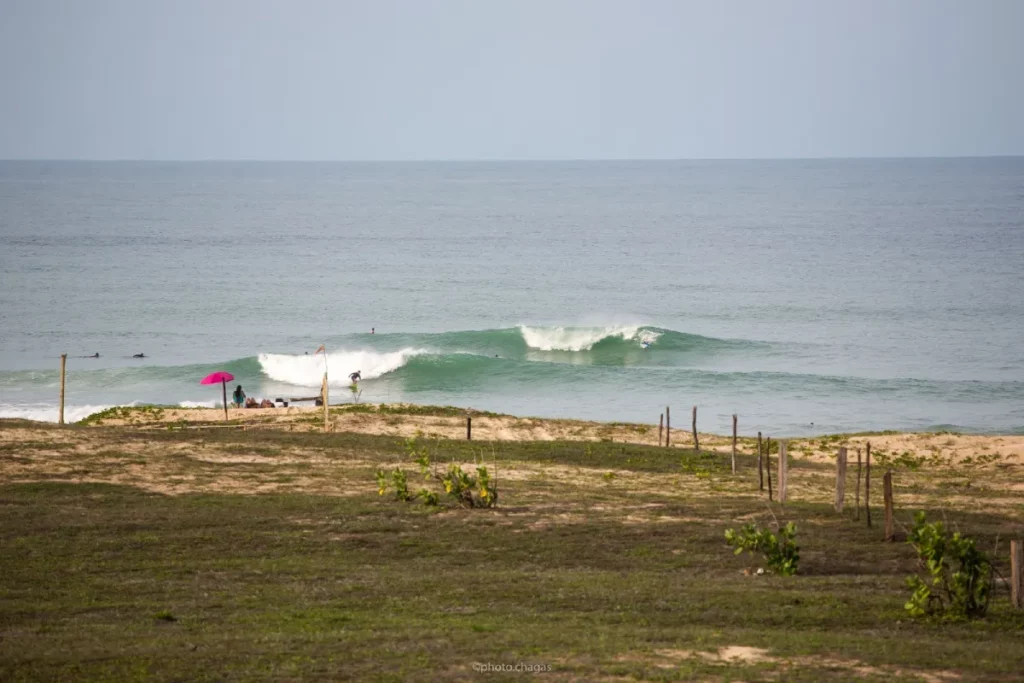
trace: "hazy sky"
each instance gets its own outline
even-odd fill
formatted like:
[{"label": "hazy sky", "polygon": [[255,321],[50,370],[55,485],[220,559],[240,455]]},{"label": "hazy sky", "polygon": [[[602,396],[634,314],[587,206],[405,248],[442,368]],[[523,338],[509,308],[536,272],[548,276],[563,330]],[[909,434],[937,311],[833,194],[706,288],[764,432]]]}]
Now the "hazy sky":
[{"label": "hazy sky", "polygon": [[0,158],[181,159],[514,159],[914,156],[1024,154],[1024,0],[664,0],[275,0],[0,0]]}]

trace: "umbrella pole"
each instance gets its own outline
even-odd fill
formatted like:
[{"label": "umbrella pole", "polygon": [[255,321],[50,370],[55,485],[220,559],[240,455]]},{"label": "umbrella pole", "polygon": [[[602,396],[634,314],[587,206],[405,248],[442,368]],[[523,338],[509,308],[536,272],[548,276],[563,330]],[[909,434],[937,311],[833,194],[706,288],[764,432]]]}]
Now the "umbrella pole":
[{"label": "umbrella pole", "polygon": [[228,410],[226,398],[226,380],[222,380],[222,391],[224,411],[226,422],[228,419]]}]

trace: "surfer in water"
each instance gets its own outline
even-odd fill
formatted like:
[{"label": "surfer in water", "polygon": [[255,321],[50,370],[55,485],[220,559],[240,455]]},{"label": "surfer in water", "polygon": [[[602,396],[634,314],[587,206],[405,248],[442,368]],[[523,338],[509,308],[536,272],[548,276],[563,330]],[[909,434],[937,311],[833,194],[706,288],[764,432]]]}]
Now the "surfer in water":
[{"label": "surfer in water", "polygon": [[357,384],[361,379],[361,371],[357,371],[350,374],[349,377],[353,384]]},{"label": "surfer in water", "polygon": [[137,359],[140,358],[145,358],[145,357],[144,353],[136,353],[138,354],[134,354],[132,357]]}]

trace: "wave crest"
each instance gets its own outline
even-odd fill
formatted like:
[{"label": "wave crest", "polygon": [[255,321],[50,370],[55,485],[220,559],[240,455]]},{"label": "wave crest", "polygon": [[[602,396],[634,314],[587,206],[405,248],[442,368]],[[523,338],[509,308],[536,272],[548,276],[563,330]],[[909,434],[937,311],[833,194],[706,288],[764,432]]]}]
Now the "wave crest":
[{"label": "wave crest", "polygon": [[[373,379],[402,367],[413,357],[428,353],[425,349],[408,348],[393,352],[357,351],[340,351],[327,354],[326,367],[329,372],[329,385],[335,387],[343,387],[349,384],[348,375],[359,370],[363,379]],[[262,353],[257,357],[263,373],[272,380],[295,386],[319,387],[325,370],[325,358],[319,355],[297,355]]]},{"label": "wave crest", "polygon": [[573,327],[532,327],[521,325],[519,329],[525,343],[531,348],[544,351],[588,351],[603,340],[611,338],[620,338],[625,341],[632,340],[654,342],[660,334],[639,326]]}]

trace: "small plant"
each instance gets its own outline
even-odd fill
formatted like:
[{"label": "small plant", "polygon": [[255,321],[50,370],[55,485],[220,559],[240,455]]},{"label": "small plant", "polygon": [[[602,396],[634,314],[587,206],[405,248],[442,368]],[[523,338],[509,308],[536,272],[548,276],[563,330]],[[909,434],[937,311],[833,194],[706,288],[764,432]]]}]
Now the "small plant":
[{"label": "small plant", "polygon": [[477,482],[461,469],[459,465],[452,463],[447,472],[441,479],[446,494],[466,507],[474,507],[474,502],[472,494],[472,490]]},{"label": "small plant", "polygon": [[439,502],[438,496],[434,493],[426,488],[422,488],[417,493],[417,497],[421,498],[426,506],[437,506]]},{"label": "small plant", "polygon": [[766,529],[759,529],[753,523],[745,525],[738,530],[731,529],[725,530],[725,537],[728,544],[734,547],[737,555],[745,551],[752,553],[759,552],[763,553],[769,567],[781,575],[787,576],[796,574],[799,560],[799,548],[795,541],[796,526],[791,522],[781,529],[777,535]]},{"label": "small plant", "polygon": [[382,469],[378,469],[376,472],[376,478],[378,485],[378,495],[382,496],[386,493],[388,486],[388,474]]},{"label": "small plant", "polygon": [[977,549],[974,540],[955,532],[950,536],[941,522],[927,523],[925,512],[917,512],[907,540],[914,547],[929,578],[925,580],[916,574],[907,578],[907,585],[913,592],[905,607],[912,616],[936,615],[954,619],[982,617],[986,614],[991,590],[993,568],[989,559]]},{"label": "small plant", "polygon": [[395,496],[397,500],[403,501],[407,501],[411,500],[413,496],[409,492],[406,473],[401,468],[397,468],[391,472],[392,483],[395,488]]},{"label": "small plant", "polygon": [[477,468],[477,481],[479,489],[477,501],[477,505],[481,507],[493,507],[497,502],[498,494],[496,484],[492,482],[490,475],[486,467],[481,466]]}]

